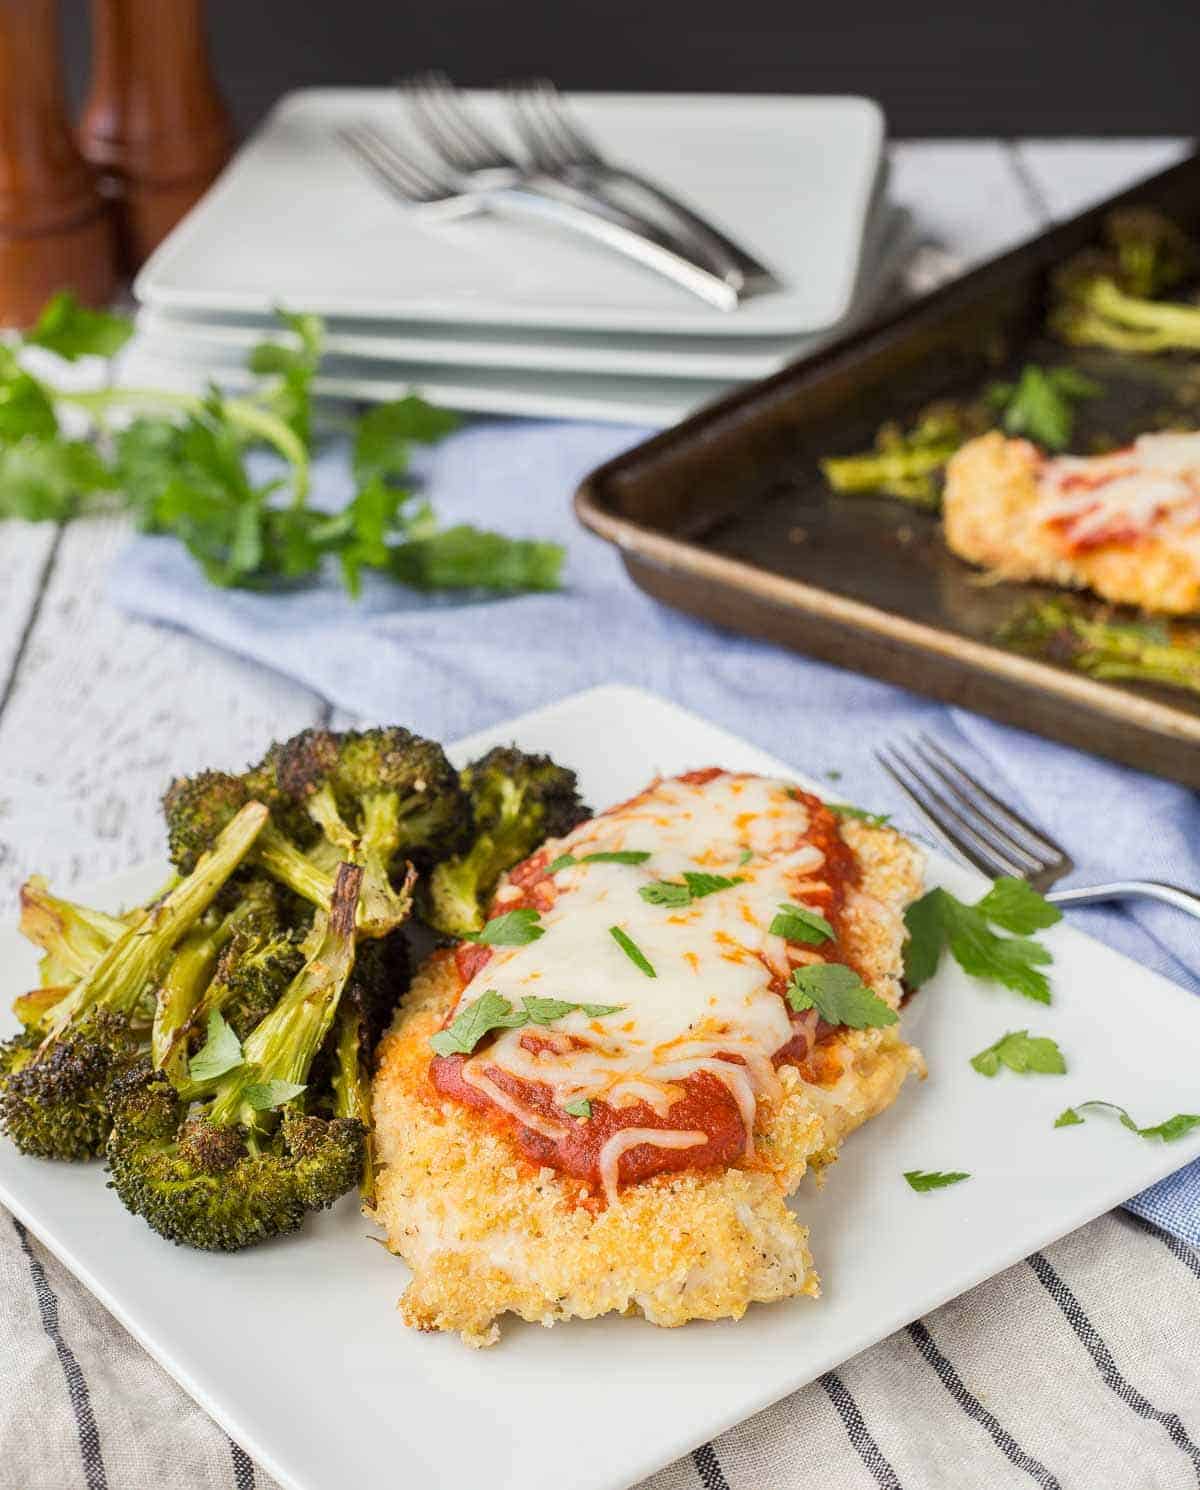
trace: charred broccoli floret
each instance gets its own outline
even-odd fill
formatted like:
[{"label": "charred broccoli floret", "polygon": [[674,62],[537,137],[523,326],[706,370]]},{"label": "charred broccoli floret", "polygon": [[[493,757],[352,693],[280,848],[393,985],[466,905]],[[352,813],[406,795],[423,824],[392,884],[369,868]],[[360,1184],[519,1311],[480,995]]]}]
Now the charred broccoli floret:
[{"label": "charred broccoli floret", "polygon": [[[307,1211],[326,1207],[360,1180],[364,1166],[365,1127],[356,1117],[307,1117],[293,1105],[303,1097],[313,1059],[332,1028],[355,960],[355,913],[363,871],[346,864],[339,871],[329,914],[311,938],[309,959],[275,1006],[233,1054],[234,1065],[182,1094],[144,1061],[113,1086],[114,1122],[107,1150],[113,1186],[125,1205],[170,1240],[208,1250],[233,1250],[297,1229]],[[189,1100],[207,1097],[199,1111],[189,1111]]]},{"label": "charred broccoli floret", "polygon": [[1066,263],[1053,280],[1056,302],[1050,315],[1050,327],[1062,339],[1074,345],[1092,345],[1136,353],[1200,349],[1200,306],[1155,299],[1176,286],[1195,268],[1197,252],[1177,226],[1154,212],[1141,210],[1112,213],[1106,224],[1106,249],[1085,251]]},{"label": "charred broccoli floret", "polygon": [[428,880],[426,918],[438,931],[457,937],[482,929],[493,892],[501,875],[532,853],[545,839],[564,835],[588,815],[579,797],[575,775],[546,756],[525,754],[514,747],[497,747],[463,771],[461,781],[471,807],[473,839],[464,853],[436,864]]},{"label": "charred broccoli floret", "polygon": [[1129,622],[1089,613],[1070,601],[1052,601],[1033,604],[1017,614],[1000,632],[997,640],[1017,650],[1066,665],[1096,678],[1141,681],[1200,693],[1200,632],[1195,628],[1172,627],[1160,622]]},{"label": "charred broccoli floret", "polygon": [[138,1007],[161,974],[174,946],[198,924],[226,881],[248,854],[266,819],[266,808],[252,804],[243,809],[196,864],[195,870],[112,942],[90,969],[45,1014],[45,1038],[32,1050],[28,1031],[0,1053],[0,1125],[24,1152],[76,1160],[102,1151],[109,1124],[105,1092],[115,1076],[135,1057],[140,1041],[133,1025]]},{"label": "charred broccoli floret", "polygon": [[363,1130],[355,1120],[310,1118],[288,1109],[274,1135],[263,1141],[235,1127],[218,1127],[203,1116],[187,1119],[185,1106],[166,1078],[143,1062],[114,1089],[115,1120],[107,1151],[111,1185],[129,1210],[142,1216],[155,1231],[175,1243],[211,1251],[235,1251],[298,1230],[308,1212],[327,1207],[357,1183],[363,1166]]},{"label": "charred broccoli floret", "polygon": [[399,865],[408,857],[426,861],[449,851],[461,835],[466,812],[458,780],[441,747],[398,726],[361,732],[340,733],[318,729],[305,731],[282,746],[276,758],[276,780],[285,797],[303,808],[338,855],[364,867],[361,928],[366,935],[385,935],[405,920],[411,910],[410,881],[395,884]]},{"label": "charred broccoli floret", "polygon": [[940,504],[940,477],[947,461],[966,440],[986,429],[990,421],[984,408],[945,402],[930,405],[907,431],[894,421],[886,422],[877,432],[874,449],[850,456],[822,459],[820,467],[831,487],[839,493],[889,495],[934,511]]}]

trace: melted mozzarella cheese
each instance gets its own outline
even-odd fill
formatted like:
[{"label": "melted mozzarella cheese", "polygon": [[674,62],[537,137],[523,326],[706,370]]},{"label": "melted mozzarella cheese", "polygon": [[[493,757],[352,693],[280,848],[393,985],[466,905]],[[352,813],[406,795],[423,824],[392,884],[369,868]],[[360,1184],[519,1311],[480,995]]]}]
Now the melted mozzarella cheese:
[{"label": "melted mozzarella cheese", "polygon": [[[591,820],[551,847],[549,855],[649,850],[645,864],[577,863],[556,874],[557,903],[542,915],[543,937],[523,947],[499,948],[463,991],[459,1009],[493,989],[517,1007],[531,994],[587,1004],[621,1005],[620,1012],[594,1019],[574,1011],[526,1045],[527,1029],[506,1029],[464,1064],[463,1077],[495,1096],[489,1068],[549,1086],[559,1107],[583,1099],[602,1099],[617,1108],[642,1100],[667,1117],[686,1077],[704,1070],[721,1080],[737,1104],[750,1142],[758,1097],[778,1091],[771,1057],[797,1033],[786,1004],[770,982],[799,962],[819,959],[819,951],[790,944],[768,930],[781,901],[801,902],[823,883],[824,854],[804,839],[810,816],[784,782],[748,776],[721,776],[703,784],[664,780],[616,812]],[[743,882],[675,908],[647,903],[638,890],[656,879],[678,880],[686,869],[739,877]],[[549,1137],[556,1125],[507,1095],[500,1105]],[[633,941],[654,969],[654,978],[641,971],[610,935],[616,925]],[[522,892],[511,885],[497,895],[496,911]],[[723,1054],[739,1055],[744,1065],[718,1058]]]},{"label": "melted mozzarella cheese", "polygon": [[1059,527],[1070,546],[1088,547],[1105,542],[1111,532],[1114,541],[1128,541],[1130,535],[1152,535],[1200,551],[1200,433],[1160,433],[1140,436],[1130,449],[1095,458],[1060,457],[1047,461],[1040,476],[1040,520]]}]

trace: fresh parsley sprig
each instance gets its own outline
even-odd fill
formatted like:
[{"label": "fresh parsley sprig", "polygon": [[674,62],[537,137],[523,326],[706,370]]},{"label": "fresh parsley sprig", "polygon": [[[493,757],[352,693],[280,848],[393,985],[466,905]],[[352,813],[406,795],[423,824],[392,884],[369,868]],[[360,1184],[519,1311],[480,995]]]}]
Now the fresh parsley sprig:
[{"label": "fresh parsley sprig", "polygon": [[682,871],[682,883],[661,880],[639,887],[639,896],[649,904],[668,907],[685,907],[697,900],[745,882],[742,877],[731,877],[704,872]]},{"label": "fresh parsley sprig", "polygon": [[885,1027],[897,1023],[898,1014],[864,984],[855,970],[843,965],[832,963],[818,963],[792,970],[786,992],[787,1001],[797,1012],[815,1008],[826,1024],[857,1029]]},{"label": "fresh parsley sprig", "polygon": [[1081,1125],[1085,1120],[1082,1114],[1089,1111],[1107,1111],[1116,1115],[1123,1126],[1143,1139],[1173,1142],[1187,1135],[1200,1125],[1200,1114],[1178,1113],[1154,1125],[1139,1126],[1126,1109],[1114,1103],[1093,1099],[1065,1109],[1055,1121],[1054,1128]]},{"label": "fresh parsley sprig", "polygon": [[[440,439],[458,425],[457,417],[412,396],[375,408],[359,421],[352,436],[354,495],[339,511],[326,513],[309,502],[313,430],[313,383],[320,364],[324,329],[319,317],[278,313],[289,340],[261,342],[248,356],[255,383],[250,393],[233,399],[214,389],[202,396],[113,385],[88,392],[60,388],[26,368],[20,352],[32,347],[72,362],[83,356],[112,359],[133,332],[128,319],[85,309],[66,291],[55,297],[17,348],[0,345],[0,516],[56,522],[99,508],[128,510],[140,530],[179,538],[214,585],[260,588],[312,579],[329,563],[336,565],[347,590],[357,596],[368,570],[418,589],[483,588],[502,594],[559,587],[564,550],[555,544],[509,537],[463,524],[441,530],[407,479],[411,448]],[[95,437],[86,441],[66,432],[67,414],[87,419]],[[274,470],[246,464],[254,448],[274,454]],[[129,421],[115,435],[108,426],[113,415]]]},{"label": "fresh parsley sprig", "polygon": [[1065,1074],[1067,1070],[1065,1058],[1056,1042],[1052,1038],[1030,1036],[1028,1029],[1007,1033],[991,1045],[972,1057],[970,1063],[977,1072],[988,1077],[994,1077],[1003,1066],[1019,1074]]},{"label": "fresh parsley sprig", "polygon": [[806,907],[788,902],[779,904],[778,910],[769,927],[769,933],[791,941],[809,945],[818,945],[835,937],[834,928],[823,915]]},{"label": "fresh parsley sprig", "polygon": [[[1049,1004],[1051,996],[1048,979],[1041,969],[1053,960],[1050,951],[1030,937],[1033,932],[1053,926],[1062,915],[1023,880],[1008,877],[999,879],[975,905],[967,905],[941,887],[932,890],[911,905],[904,916],[909,935],[904,952],[905,979],[915,989],[933,976],[946,946],[964,971],[973,976],[991,979],[1035,1001]],[[992,925],[1017,934],[1001,937]]]},{"label": "fresh parsley sprig", "polygon": [[526,907],[503,913],[488,920],[481,931],[462,933],[463,939],[487,946],[523,946],[537,940],[546,933],[540,922],[540,914],[536,909]]},{"label": "fresh parsley sprig", "polygon": [[875,813],[848,803],[841,802],[837,803],[826,802],[825,806],[837,816],[862,821],[871,827],[882,827],[888,825],[891,819],[889,814]]},{"label": "fresh parsley sprig", "polygon": [[990,385],[985,394],[987,402],[1001,414],[1004,428],[1009,435],[1025,435],[1052,450],[1064,450],[1070,442],[1075,420],[1075,403],[1098,396],[1104,391],[1101,385],[1073,368],[1063,366],[1047,369],[1028,363],[1022,370],[1016,383],[997,382]]},{"label": "fresh parsley sprig", "polygon": [[569,1002],[557,999],[525,997],[519,1010],[496,990],[487,990],[463,1009],[448,1027],[433,1035],[429,1043],[437,1055],[471,1054],[485,1036],[499,1029],[524,1027],[530,1024],[547,1025],[579,1010],[589,1018],[600,1018],[620,1011],[624,1006]]},{"label": "fresh parsley sprig", "polygon": [[609,928],[610,934],[619,947],[629,958],[647,977],[656,978],[657,974],[653,966],[631,937],[620,926],[614,925]]},{"label": "fresh parsley sprig", "polygon": [[615,851],[598,851],[578,857],[570,853],[562,854],[547,866],[546,874],[555,874],[561,870],[581,864],[604,863],[627,865],[640,865],[651,857],[650,851],[634,850],[617,850]]}]

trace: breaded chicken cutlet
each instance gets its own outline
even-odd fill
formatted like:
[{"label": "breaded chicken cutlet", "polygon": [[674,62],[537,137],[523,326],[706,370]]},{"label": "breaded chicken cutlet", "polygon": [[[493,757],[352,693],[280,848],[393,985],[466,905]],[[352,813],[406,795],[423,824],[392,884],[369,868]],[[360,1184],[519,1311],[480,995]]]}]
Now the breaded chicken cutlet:
[{"label": "breaded chicken cutlet", "polygon": [[[664,781],[543,848],[501,882],[484,942],[436,952],[426,964],[383,1046],[374,1091],[374,1117],[381,1172],[376,1216],[414,1276],[400,1304],[405,1321],[424,1330],[456,1330],[472,1345],[491,1344],[506,1311],[543,1324],[609,1312],[640,1313],[660,1326],[742,1315],[750,1303],[818,1293],[806,1231],[784,1202],[806,1172],[830,1164],[847,1133],[888,1106],[921,1059],[898,1035],[903,910],[921,888],[919,855],[898,833],[836,816],[820,800],[779,780],[705,770]],[[857,1029],[823,1019],[839,988]]]},{"label": "breaded chicken cutlet", "polygon": [[1068,587],[1090,589],[1104,599],[1158,613],[1180,615],[1200,611],[1200,433],[1145,434],[1128,447],[1097,457],[1045,456],[1030,442],[991,432],[967,443],[949,460],[943,504],[945,538],[952,551],[1006,579],[1044,581]]}]

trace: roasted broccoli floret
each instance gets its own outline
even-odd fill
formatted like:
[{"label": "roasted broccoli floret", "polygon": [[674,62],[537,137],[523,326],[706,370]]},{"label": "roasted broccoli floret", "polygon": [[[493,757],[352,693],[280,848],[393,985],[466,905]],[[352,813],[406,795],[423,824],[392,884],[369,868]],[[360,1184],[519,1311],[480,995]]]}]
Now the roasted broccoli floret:
[{"label": "roasted broccoli floret", "polygon": [[966,440],[988,428],[989,418],[984,407],[943,402],[928,406],[908,431],[892,420],[882,425],[877,434],[874,449],[860,454],[821,460],[821,469],[833,490],[845,494],[877,494],[894,496],[919,507],[935,510],[940,502],[940,478],[946,462]]},{"label": "roasted broccoli floret", "polygon": [[464,853],[436,864],[427,883],[426,918],[438,931],[457,937],[482,929],[493,892],[501,875],[532,853],[545,839],[564,835],[588,815],[579,797],[575,774],[545,756],[525,754],[513,747],[497,747],[463,771],[461,780],[471,807],[473,839]]},{"label": "roasted broccoli floret", "polygon": [[466,814],[458,779],[440,747],[398,726],[361,732],[340,733],[317,729],[306,731],[281,746],[276,759],[276,780],[281,791],[291,801],[302,806],[338,855],[364,867],[360,929],[368,936],[386,935],[406,919],[411,909],[410,880],[395,884],[398,867],[407,857],[425,861],[447,852],[461,836]]},{"label": "roasted broccoli floret", "polygon": [[266,809],[253,803],[242,810],[197,863],[193,872],[112,942],[92,967],[45,1013],[46,1034],[34,1050],[28,1031],[0,1053],[0,1125],[24,1152],[76,1160],[101,1151],[109,1128],[105,1092],[112,1080],[136,1055],[141,1040],[133,1025],[138,1007],[161,974],[174,947],[200,921],[226,881],[248,854],[267,817]]},{"label": "roasted broccoli floret", "polygon": [[362,1171],[364,1134],[355,1120],[314,1118],[286,1110],[276,1133],[264,1141],[235,1127],[218,1127],[203,1116],[186,1118],[186,1107],[165,1077],[142,1061],[114,1089],[115,1120],[107,1151],[112,1187],[129,1210],[142,1216],[154,1230],[175,1243],[212,1251],[234,1251],[297,1230],[308,1212],[327,1207],[356,1184]]},{"label": "roasted broccoli floret", "polygon": [[1021,612],[1001,630],[997,640],[1017,650],[1067,665],[1093,677],[1146,682],[1200,693],[1200,629],[1172,627],[1162,623],[1122,621],[1088,613],[1072,602],[1055,600],[1031,605]]},{"label": "roasted broccoli floret", "polygon": [[[363,1172],[365,1129],[355,1117],[307,1117],[293,1105],[303,1098],[312,1062],[333,1026],[355,959],[355,914],[363,871],[354,865],[340,867],[330,910],[310,939],[310,956],[276,1005],[240,1045],[240,1062],[182,1094],[143,1061],[112,1087],[114,1122],[107,1150],[113,1185],[124,1204],[170,1240],[208,1250],[234,1250],[298,1228],[306,1212],[327,1206],[358,1182]],[[204,1103],[195,1111],[188,1105],[198,1097]]]},{"label": "roasted broccoli floret", "polygon": [[1139,353],[1200,349],[1200,306],[1155,299],[1176,286],[1195,266],[1197,253],[1176,225],[1155,213],[1139,210],[1112,214],[1106,225],[1107,249],[1088,250],[1068,261],[1054,278],[1055,303],[1050,316],[1050,328],[1068,344],[1101,346],[1121,351]]},{"label": "roasted broccoli floret", "polygon": [[374,1208],[376,1196],[376,1164],[371,1123],[371,1069],[367,1031],[361,1011],[347,1001],[339,1012],[332,1079],[334,1118],[357,1121],[364,1135],[363,1154],[358,1186],[365,1206]]}]

